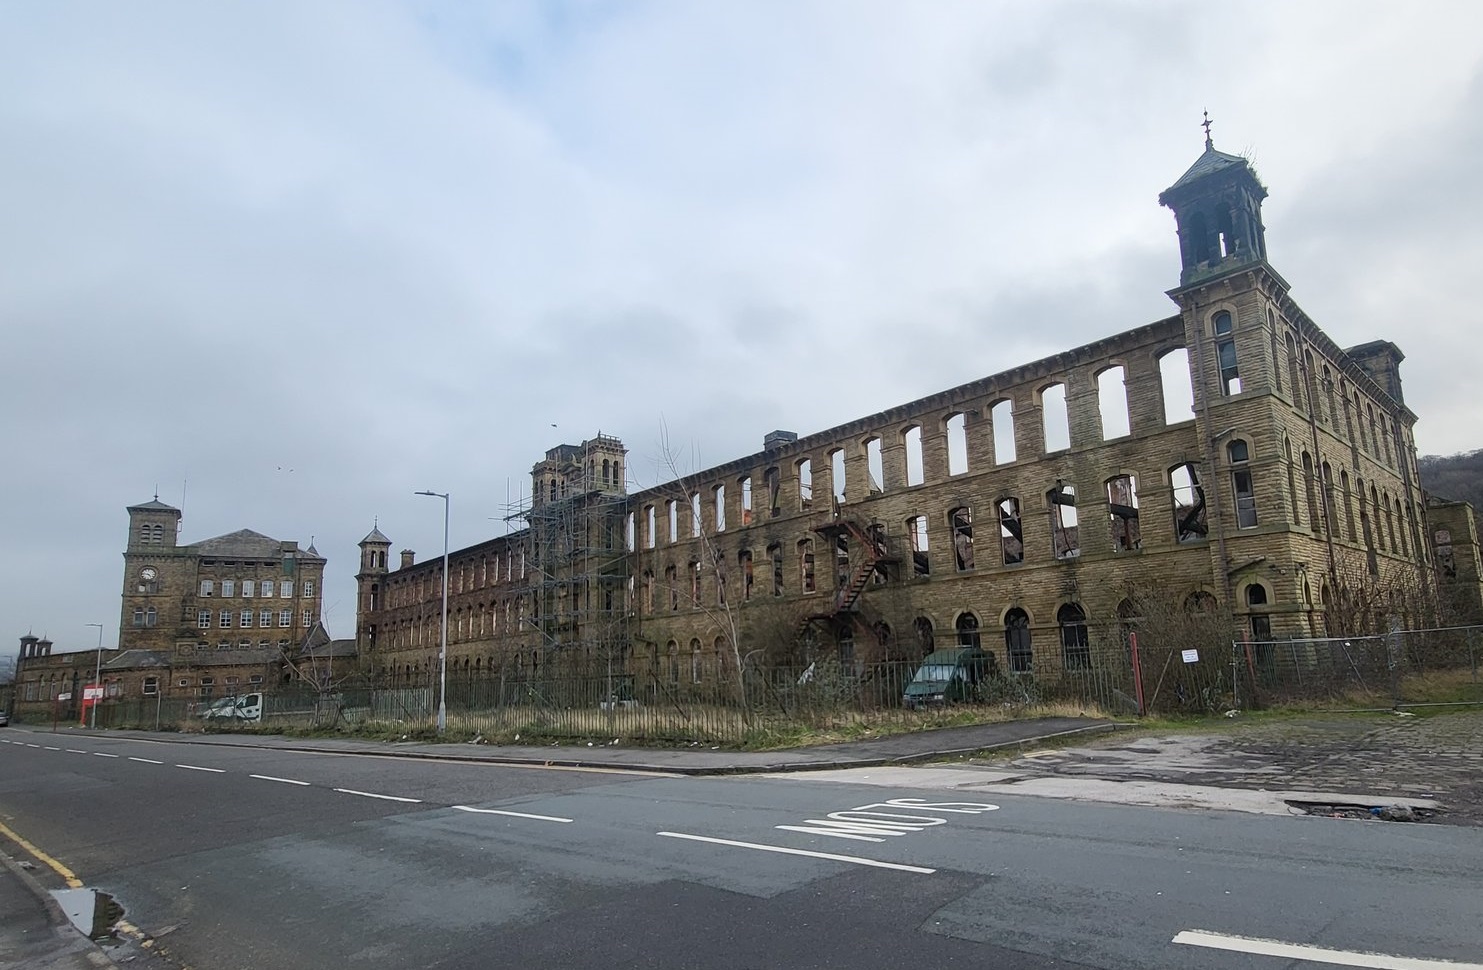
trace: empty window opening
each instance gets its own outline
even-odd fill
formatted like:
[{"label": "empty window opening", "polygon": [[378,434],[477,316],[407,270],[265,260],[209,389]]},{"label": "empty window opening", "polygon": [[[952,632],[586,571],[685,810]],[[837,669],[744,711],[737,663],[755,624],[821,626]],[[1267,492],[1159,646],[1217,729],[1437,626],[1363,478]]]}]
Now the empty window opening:
[{"label": "empty window opening", "polygon": [[1250,468],[1246,465],[1250,458],[1247,442],[1239,439],[1228,443],[1227,454],[1232,467],[1232,480],[1238,528],[1254,528],[1258,523],[1256,501]]},{"label": "empty window opening", "polygon": [[803,459],[797,463],[797,475],[799,486],[800,509],[806,511],[812,508],[813,480],[811,459]]},{"label": "empty window opening", "polygon": [[812,539],[799,540],[798,547],[801,592],[810,593],[815,592],[815,560]]},{"label": "empty window opening", "polygon": [[656,510],[653,505],[647,505],[645,509],[645,546],[651,549],[655,548],[657,535]]},{"label": "empty window opening", "polygon": [[1303,472],[1308,519],[1310,527],[1315,535],[1322,534],[1322,520],[1319,513],[1315,471],[1311,455],[1304,450],[1301,456]]},{"label": "empty window opening", "polygon": [[962,413],[956,413],[949,416],[945,423],[947,438],[948,462],[948,472],[950,476],[966,473],[969,469],[969,460],[966,433],[966,416]]},{"label": "empty window opening", "polygon": [[974,569],[973,536],[971,509],[964,507],[951,510],[950,518],[956,567],[958,571]]},{"label": "empty window opening", "polygon": [[773,544],[768,547],[768,553],[772,568],[772,596],[782,596],[784,588],[784,560],[782,544]]},{"label": "empty window opening", "polygon": [[1109,480],[1106,484],[1113,550],[1117,552],[1141,550],[1141,534],[1139,519],[1136,479],[1133,475],[1122,475]]},{"label": "empty window opening", "polygon": [[906,430],[903,436],[905,455],[905,479],[908,487],[919,485],[924,483],[924,473],[922,437],[922,431],[920,427],[915,426]]},{"label": "empty window opening", "polygon": [[1320,473],[1323,492],[1324,511],[1326,526],[1330,534],[1336,537],[1340,535],[1338,519],[1338,506],[1335,491],[1335,484],[1331,464],[1325,460],[1320,467]]},{"label": "empty window opening", "polygon": [[1002,559],[1004,564],[1009,565],[1023,562],[1024,550],[1020,507],[1017,498],[1007,497],[996,503],[1000,526]]},{"label": "empty window opening", "polygon": [[699,560],[691,560],[688,566],[688,571],[690,579],[690,598],[692,605],[699,606],[701,599],[701,592],[702,566]]},{"label": "empty window opening", "polygon": [[1350,542],[1356,541],[1356,530],[1350,479],[1346,471],[1341,470],[1340,479],[1340,486],[1343,496],[1347,535]]},{"label": "empty window opening", "polygon": [[835,535],[833,542],[835,563],[834,578],[834,584],[837,589],[841,589],[849,585],[851,577],[849,543],[847,534],[840,532]]},{"label": "empty window opening", "polygon": [[677,541],[679,532],[678,523],[678,508],[679,504],[675,499],[671,499],[666,502],[667,509],[668,529],[668,540],[671,544]]},{"label": "empty window opening", "polygon": [[957,619],[955,625],[957,645],[961,647],[977,649],[981,648],[980,622],[973,612],[963,612]]},{"label": "empty window opening", "polygon": [[1044,452],[1049,453],[1070,448],[1070,432],[1066,385],[1057,383],[1042,390],[1041,398]]},{"label": "empty window opening", "polygon": [[829,453],[830,467],[832,482],[832,492],[835,503],[844,504],[846,497],[846,456],[843,449],[835,449]]},{"label": "empty window opening", "polygon": [[1047,500],[1050,511],[1053,552],[1054,557],[1059,560],[1075,558],[1080,555],[1079,534],[1079,522],[1077,513],[1075,487],[1058,480],[1055,487],[1047,492]]},{"label": "empty window opening", "polygon": [[1030,627],[1028,614],[1021,608],[1013,608],[1005,616],[1005,639],[1009,670],[1015,673],[1028,673],[1032,670],[1033,658]]},{"label": "empty window opening", "polygon": [[751,599],[754,582],[753,557],[750,550],[741,550],[738,554],[738,570],[741,576],[743,600],[746,601]]},{"label": "empty window opening", "polygon": [[696,492],[689,497],[690,511],[690,534],[692,538],[699,537],[702,533],[702,520],[701,497],[700,493]]},{"label": "empty window opening", "polygon": [[1103,441],[1130,435],[1130,420],[1127,397],[1125,368],[1120,365],[1102,371],[1097,376],[1099,413],[1101,417],[1102,437]]},{"label": "empty window opening", "polygon": [[1335,402],[1335,388],[1333,378],[1329,367],[1324,365],[1321,372],[1321,379],[1325,396],[1327,417],[1331,424],[1337,424],[1337,413]]},{"label": "empty window opening", "polygon": [[604,458],[601,468],[602,480],[603,484],[608,484],[610,481],[610,473],[611,465],[610,460]]},{"label": "empty window opening", "polygon": [[1060,631],[1064,670],[1091,670],[1091,657],[1089,643],[1089,637],[1085,614],[1081,607],[1075,604],[1065,604],[1058,610],[1057,620]]},{"label": "empty window opening", "polygon": [[[635,550],[636,546],[636,517],[635,513],[630,511],[626,516],[625,521],[625,546],[627,551],[631,552]],[[498,562],[496,558],[495,566],[497,571]],[[487,575],[483,581],[487,585]]]},{"label": "empty window opening", "polygon": [[712,488],[714,511],[714,525],[715,531],[720,532],[725,530],[727,526],[726,513],[726,488],[724,484],[718,484]]},{"label": "empty window opening", "polygon": [[991,418],[994,448],[994,458],[996,466],[1011,463],[1017,460],[1017,453],[1012,400],[1005,399],[997,402],[991,407]]},{"label": "empty window opening", "polygon": [[764,475],[764,483],[768,497],[770,518],[780,515],[780,506],[779,502],[781,474],[779,469],[774,466],[765,470]]},{"label": "empty window opening", "polygon": [[1267,320],[1270,339],[1270,346],[1273,386],[1275,393],[1282,394],[1282,388],[1280,357],[1277,322],[1274,312],[1268,308],[1267,315]]},{"label": "empty window opening", "polygon": [[923,577],[930,575],[930,564],[928,534],[928,521],[926,516],[917,516],[907,520],[907,527],[912,553],[912,576]]},{"label": "empty window opening", "polygon": [[679,605],[679,592],[677,568],[673,565],[667,565],[664,572],[664,581],[669,593],[670,610],[677,610]]},{"label": "empty window opening", "polygon": [[1177,348],[1158,357],[1164,412],[1165,425],[1170,425],[1194,419],[1194,400],[1187,348]]},{"label": "empty window opening", "polygon": [[1232,317],[1228,311],[1220,311],[1213,317],[1213,326],[1216,337],[1216,348],[1222,394],[1228,396],[1241,393],[1241,382],[1238,372],[1236,349],[1232,331]]},{"label": "empty window opening", "polygon": [[1169,470],[1174,509],[1174,520],[1176,541],[1181,544],[1202,541],[1207,537],[1206,506],[1204,490],[1199,480],[1197,469],[1192,463],[1184,463]]},{"label": "empty window opening", "polygon": [[882,442],[880,438],[871,438],[866,443],[867,471],[869,489],[871,493],[884,493],[884,471],[882,449]]},{"label": "empty window opening", "polygon": [[749,526],[753,520],[752,489],[752,478],[747,475],[738,480],[741,503],[742,526]]}]

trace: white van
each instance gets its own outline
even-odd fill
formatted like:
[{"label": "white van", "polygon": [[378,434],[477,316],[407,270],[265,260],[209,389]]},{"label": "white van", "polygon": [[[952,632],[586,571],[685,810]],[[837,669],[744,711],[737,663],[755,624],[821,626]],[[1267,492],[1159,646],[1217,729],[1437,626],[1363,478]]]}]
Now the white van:
[{"label": "white van", "polygon": [[231,719],[236,721],[257,722],[261,721],[263,706],[263,695],[259,692],[238,696],[230,696],[217,700],[201,711],[200,716],[203,720]]}]

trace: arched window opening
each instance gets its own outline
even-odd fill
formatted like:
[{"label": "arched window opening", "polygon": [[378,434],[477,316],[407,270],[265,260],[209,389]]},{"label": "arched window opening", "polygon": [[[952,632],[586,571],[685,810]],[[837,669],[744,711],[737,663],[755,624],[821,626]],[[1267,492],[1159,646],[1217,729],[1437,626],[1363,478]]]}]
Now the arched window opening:
[{"label": "arched window opening", "polygon": [[1059,560],[1076,558],[1080,554],[1079,531],[1079,521],[1077,512],[1075,486],[1057,480],[1055,487],[1047,491],[1047,504],[1050,511],[1053,557]]},{"label": "arched window opening", "polygon": [[1017,458],[1017,449],[1015,437],[1015,428],[1012,401],[1006,399],[995,402],[991,409],[991,419],[994,447],[994,458],[996,466],[1014,462]]},{"label": "arched window opening", "polygon": [[847,492],[847,478],[846,455],[844,449],[835,449],[829,453],[830,467],[832,482],[832,492],[834,500],[837,504],[845,504]]},{"label": "arched window opening", "polygon": [[799,506],[801,511],[809,511],[812,507],[813,486],[812,463],[811,458],[804,458],[797,463],[796,468],[799,491]]},{"label": "arched window opening", "polygon": [[1114,553],[1141,550],[1141,532],[1139,520],[1137,489],[1135,476],[1123,475],[1110,479],[1106,484],[1106,488],[1113,549]]},{"label": "arched window opening", "polygon": [[960,412],[949,415],[944,425],[947,437],[948,471],[950,476],[965,474],[969,469],[969,460],[966,433],[966,416]]},{"label": "arched window opening", "polygon": [[926,657],[935,651],[935,639],[933,625],[930,619],[918,615],[913,622],[913,627],[921,655]]},{"label": "arched window opening", "polygon": [[1013,673],[1031,673],[1033,666],[1033,656],[1030,625],[1028,615],[1023,609],[1013,607],[1005,616],[1005,639],[1009,671]]},{"label": "arched window opening", "polygon": [[1185,463],[1174,467],[1169,471],[1174,511],[1175,542],[1183,544],[1204,541],[1208,535],[1205,494],[1194,463]]},{"label": "arched window opening", "polygon": [[1215,314],[1212,321],[1214,330],[1221,391],[1223,396],[1230,396],[1240,393],[1242,389],[1241,380],[1239,376],[1236,348],[1233,333],[1233,322],[1231,314],[1223,310]]},{"label": "arched window opening", "polygon": [[798,553],[800,576],[800,587],[802,592],[811,593],[815,591],[815,562],[813,544],[811,538],[798,541]]},{"label": "arched window opening", "polygon": [[1008,497],[996,502],[1000,526],[1002,558],[1005,565],[1023,563],[1024,549],[1020,508],[1017,498]]},{"label": "arched window opening", "polygon": [[956,567],[959,572],[974,569],[973,536],[971,509],[963,506],[950,511],[950,518]]},{"label": "arched window opening", "polygon": [[907,520],[906,524],[912,552],[912,577],[923,577],[931,575],[928,539],[928,521],[926,516],[916,516]]},{"label": "arched window opening", "polygon": [[956,619],[957,646],[977,649],[981,647],[980,627],[979,620],[973,612],[964,612]]},{"label": "arched window opening", "polygon": [[1230,441],[1227,447],[1228,459],[1232,466],[1232,483],[1238,528],[1252,528],[1258,525],[1257,509],[1252,476],[1249,466],[1249,451],[1247,441],[1240,439]]},{"label": "arched window opening", "polygon": [[1104,441],[1127,436],[1130,432],[1130,419],[1127,397],[1125,368],[1119,365],[1102,370],[1097,376],[1099,410],[1101,421],[1102,437]]},{"label": "arched window opening", "polygon": [[1089,635],[1084,611],[1078,604],[1065,604],[1058,610],[1057,617],[1061,640],[1063,665],[1066,671],[1090,670],[1092,665],[1089,642]]},{"label": "arched window opening", "polygon": [[870,493],[879,494],[884,492],[884,471],[882,447],[882,440],[878,437],[872,437],[865,442],[866,454],[867,480]]},{"label": "arched window opening", "polygon": [[1066,385],[1058,382],[1043,389],[1040,396],[1042,412],[1043,450],[1048,453],[1064,450],[1070,447],[1070,427]]},{"label": "arched window opening", "polygon": [[1164,413],[1165,424],[1170,425],[1194,419],[1193,387],[1187,348],[1178,348],[1167,352],[1158,358]]},{"label": "arched window opening", "polygon": [[913,426],[905,431],[903,437],[905,456],[905,479],[908,487],[924,484],[924,461],[922,441],[922,429],[918,426]]},{"label": "arched window opening", "polygon": [[1322,519],[1319,513],[1317,492],[1315,478],[1315,471],[1311,455],[1306,450],[1301,453],[1308,521],[1315,536],[1322,534]]}]

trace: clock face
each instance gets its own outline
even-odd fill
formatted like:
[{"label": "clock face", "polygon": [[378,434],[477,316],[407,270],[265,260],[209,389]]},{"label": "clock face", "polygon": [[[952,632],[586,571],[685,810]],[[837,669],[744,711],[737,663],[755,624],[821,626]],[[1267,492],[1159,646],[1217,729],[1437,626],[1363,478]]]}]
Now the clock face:
[{"label": "clock face", "polygon": [[147,567],[142,570],[141,575],[144,580],[154,580],[156,577],[156,570],[152,567]]}]

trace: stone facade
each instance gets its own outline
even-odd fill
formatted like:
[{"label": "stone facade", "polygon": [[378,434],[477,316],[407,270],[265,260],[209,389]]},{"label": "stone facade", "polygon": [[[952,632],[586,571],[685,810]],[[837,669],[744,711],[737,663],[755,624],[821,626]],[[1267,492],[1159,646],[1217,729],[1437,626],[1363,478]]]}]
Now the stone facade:
[{"label": "stone facade", "polygon": [[[181,511],[156,500],[129,507],[129,532],[125,552],[118,649],[103,652],[102,676],[106,698],[150,696],[211,698],[282,682],[286,657],[305,643],[320,621],[324,559],[314,550],[245,530],[186,545],[177,544]],[[94,651],[54,654],[36,638],[23,638],[17,681],[17,711],[47,709],[58,691],[80,696],[73,682],[93,683]]]},{"label": "stone facade", "polygon": [[[1399,617],[1418,624],[1435,608],[1434,577],[1412,435],[1416,417],[1402,400],[1399,348],[1385,340],[1343,350],[1299,308],[1267,258],[1260,204],[1267,193],[1244,159],[1217,151],[1208,141],[1203,155],[1161,198],[1179,224],[1181,271],[1171,317],[805,437],[774,431],[757,453],[629,495],[623,486],[621,441],[606,436],[554,449],[534,469],[526,529],[450,554],[450,669],[469,672],[552,663],[552,647],[640,669],[709,678],[754,652],[785,660],[826,648],[849,660],[918,656],[936,643],[981,643],[1010,671],[1052,675],[1081,665],[1089,630],[1116,628],[1152,592],[1193,608],[1214,604],[1235,617],[1234,635],[1260,640],[1357,632]],[[442,560],[387,569],[390,540],[376,530],[362,542],[358,645],[381,672],[420,677],[436,665]]]}]

